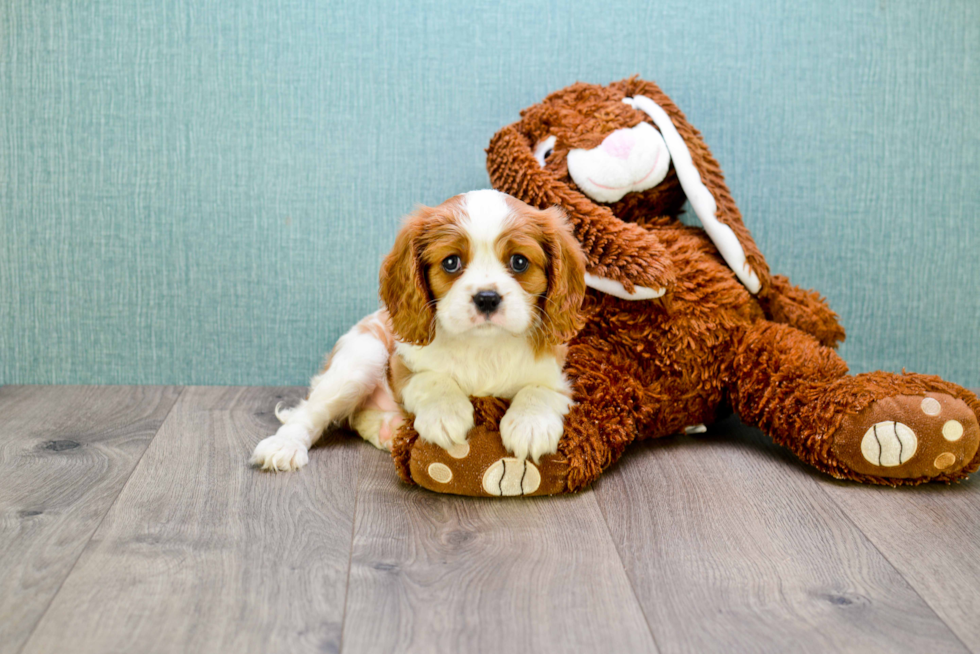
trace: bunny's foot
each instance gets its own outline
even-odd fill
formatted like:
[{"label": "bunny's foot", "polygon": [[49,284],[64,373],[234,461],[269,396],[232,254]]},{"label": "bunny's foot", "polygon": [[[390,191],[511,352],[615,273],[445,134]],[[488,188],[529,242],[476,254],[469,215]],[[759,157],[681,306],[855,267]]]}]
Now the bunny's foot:
[{"label": "bunny's foot", "polygon": [[896,395],[875,401],[858,414],[846,418],[833,436],[833,451],[839,461],[858,474],[890,479],[925,480],[936,478],[951,480],[961,477],[960,472],[972,462],[980,443],[980,426],[976,415],[964,401],[943,393],[929,392],[919,395]]}]

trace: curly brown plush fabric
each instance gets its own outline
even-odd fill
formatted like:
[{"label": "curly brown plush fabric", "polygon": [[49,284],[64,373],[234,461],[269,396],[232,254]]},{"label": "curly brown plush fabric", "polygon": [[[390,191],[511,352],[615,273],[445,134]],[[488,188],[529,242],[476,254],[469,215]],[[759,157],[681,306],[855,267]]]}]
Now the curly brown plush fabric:
[{"label": "curly brown plush fabric", "polygon": [[[522,481],[511,485],[514,495],[579,490],[595,480],[635,440],[676,434],[694,426],[711,423],[734,410],[746,424],[757,426],[809,464],[835,477],[888,485],[957,480],[980,468],[980,401],[966,389],[931,376],[879,372],[854,376],[832,348],[844,339],[844,330],[819,294],[793,287],[787,278],[773,274],[744,224],[719,167],[698,132],[657,85],[634,77],[605,86],[578,83],[547,96],[544,101],[521,112],[521,120],[500,130],[489,143],[487,164],[493,186],[536,207],[559,206],[567,213],[587,257],[589,274],[620,282],[629,293],[637,286],[668,289],[664,298],[629,302],[591,289],[584,300],[587,323],[570,344],[566,369],[574,384],[577,404],[569,413],[555,462],[540,474],[561,476],[536,486]],[[716,200],[718,220],[733,230],[762,286],[754,296],[739,281],[703,230],[682,225],[677,217],[686,198],[673,166],[660,184],[607,205],[591,200],[571,179],[566,158],[571,150],[597,148],[610,133],[651,120],[622,100],[643,94],[665,110],[684,141],[704,183]],[[422,472],[435,455],[420,449],[406,425],[394,452],[403,476],[434,490],[482,495],[479,484],[457,485],[461,476],[476,474],[445,458],[439,460],[456,481],[436,484]],[[500,406],[493,401],[478,399],[477,429],[494,432]],[[534,157],[535,146],[553,135],[557,141],[543,168]],[[489,471],[483,476],[498,483]]]}]

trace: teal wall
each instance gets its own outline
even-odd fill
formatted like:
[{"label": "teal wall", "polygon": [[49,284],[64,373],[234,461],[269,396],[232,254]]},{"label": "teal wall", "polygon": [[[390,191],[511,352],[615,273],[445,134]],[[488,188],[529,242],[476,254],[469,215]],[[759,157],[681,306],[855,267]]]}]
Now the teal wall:
[{"label": "teal wall", "polygon": [[576,80],[607,82],[636,72],[659,82],[703,132],[724,168],[748,224],[774,269],[826,294],[850,331],[842,352],[855,370],[909,368],[980,386],[980,3],[975,0],[785,0],[538,3],[524,0],[344,2],[221,0],[4,0],[0,10],[0,383],[97,383],[302,384],[341,332],[376,305],[376,272],[401,216],[417,203],[436,203],[457,192],[487,186],[483,149],[496,129],[516,119],[519,109]]}]

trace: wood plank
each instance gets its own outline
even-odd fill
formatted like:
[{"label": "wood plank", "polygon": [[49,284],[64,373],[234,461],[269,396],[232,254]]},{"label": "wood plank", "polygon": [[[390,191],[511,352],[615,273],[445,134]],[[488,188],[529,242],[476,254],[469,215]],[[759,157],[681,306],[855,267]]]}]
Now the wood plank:
[{"label": "wood plank", "polygon": [[980,652],[980,522],[980,484],[974,479],[951,487],[927,486],[916,488],[891,489],[882,487],[860,488],[833,481],[823,481],[824,489],[928,604],[973,652]]},{"label": "wood plank", "polygon": [[823,479],[820,485],[930,606],[973,652],[980,652],[980,524],[980,475],[974,475],[970,480],[952,485],[926,485],[910,488],[870,487]]},{"label": "wood plank", "polygon": [[[309,466],[299,473],[275,475],[254,470],[246,465],[252,447],[278,425],[271,409],[284,393],[281,389],[199,387],[186,389],[23,650],[27,653],[61,651],[84,652],[213,652],[336,651],[339,647],[355,500],[356,464],[362,443],[343,435],[328,437],[326,445],[313,453]],[[296,388],[285,392],[285,400],[297,400],[306,390]]]},{"label": "wood plank", "polygon": [[656,649],[592,493],[546,498],[473,499],[441,495],[403,485],[392,476],[391,463],[372,452],[364,452],[343,645],[343,652],[536,652],[652,652]]},{"label": "wood plank", "polygon": [[173,387],[26,387],[0,386],[0,576],[0,652],[16,652],[24,644],[124,485],[181,391]]},{"label": "wood plank", "polygon": [[821,488],[817,474],[754,430],[742,426],[733,417],[699,438],[681,437],[640,444],[600,480],[595,491],[628,574],[662,652],[688,651],[911,652],[966,651],[962,643]]}]

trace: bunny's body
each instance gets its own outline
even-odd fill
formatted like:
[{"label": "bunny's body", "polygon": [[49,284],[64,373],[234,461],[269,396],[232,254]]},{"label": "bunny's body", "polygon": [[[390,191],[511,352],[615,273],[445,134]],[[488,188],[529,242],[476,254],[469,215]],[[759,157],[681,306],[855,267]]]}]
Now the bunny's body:
[{"label": "bunny's body", "polygon": [[[497,132],[490,144],[487,164],[494,187],[539,208],[556,205],[564,209],[587,256],[586,326],[569,345],[566,371],[573,383],[577,405],[570,410],[556,456],[541,465],[542,482],[531,491],[523,484],[505,486],[506,474],[486,462],[469,467],[416,444],[409,429],[394,451],[404,476],[434,490],[491,495],[575,491],[595,480],[634,440],[696,431],[734,410],[745,423],[758,427],[810,464],[836,477],[890,485],[959,480],[980,467],[980,401],[966,389],[931,376],[877,372],[852,376],[833,348],[845,336],[834,315],[816,293],[796,289],[785,278],[771,275],[726,186],[719,167],[699,135],[673,103],[654,83],[632,78],[606,86],[575,84],[522,111],[522,120]],[[479,419],[472,436],[490,450],[501,409],[489,400],[477,399]],[[453,487],[433,483],[424,474],[429,460],[455,468]],[[686,199],[705,229],[683,226],[677,218]],[[526,471],[529,462],[510,463],[511,469]]]}]

